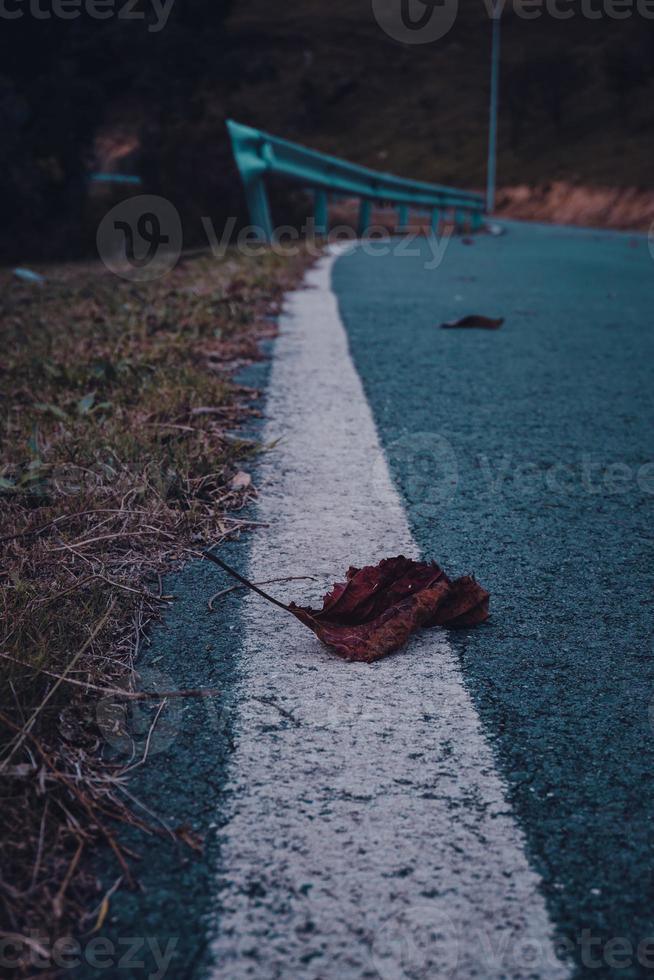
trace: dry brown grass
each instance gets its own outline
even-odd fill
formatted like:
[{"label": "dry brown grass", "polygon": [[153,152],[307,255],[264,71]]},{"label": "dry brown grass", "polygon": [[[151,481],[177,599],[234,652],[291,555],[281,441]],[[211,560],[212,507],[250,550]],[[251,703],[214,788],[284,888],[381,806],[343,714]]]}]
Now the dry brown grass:
[{"label": "dry brown grass", "polygon": [[[282,293],[295,282],[306,264],[306,256],[286,260],[269,253],[252,259],[232,254],[220,261],[204,256],[185,259],[164,279],[141,285],[120,281],[96,265],[48,268],[46,285],[23,284],[6,273],[0,275],[0,317],[2,322],[0,502],[3,518],[0,582],[3,623],[0,650],[0,921],[4,930],[29,937],[30,930],[43,930],[50,937],[93,929],[108,911],[85,859],[100,840],[113,849],[123,885],[131,883],[130,853],[121,845],[116,820],[133,823],[148,833],[170,833],[132,810],[127,793],[128,771],[101,759],[102,738],[91,705],[98,692],[119,691],[126,698],[143,696],[135,692],[135,656],[144,629],[170,599],[162,592],[161,573],[207,544],[238,535],[249,526],[237,512],[255,491],[234,478],[259,447],[234,433],[254,412],[254,392],[232,382],[233,369],[259,356],[259,340],[272,334]],[[196,696],[204,692],[173,692],[168,696]]]}]

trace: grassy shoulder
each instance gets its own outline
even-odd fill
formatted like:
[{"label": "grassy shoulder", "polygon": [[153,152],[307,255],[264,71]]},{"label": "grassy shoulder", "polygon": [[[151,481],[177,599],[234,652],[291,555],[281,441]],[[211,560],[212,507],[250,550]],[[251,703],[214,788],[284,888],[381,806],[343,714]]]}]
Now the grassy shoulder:
[{"label": "grassy shoulder", "polygon": [[[117,692],[118,701],[147,696],[138,691],[138,647],[150,620],[171,601],[161,586],[163,572],[198,553],[203,545],[236,538],[251,526],[238,513],[254,493],[247,464],[260,447],[238,434],[254,412],[254,391],[234,383],[234,370],[260,357],[259,341],[274,334],[282,294],[296,284],[308,262],[306,255],[288,259],[267,251],[254,258],[231,253],[219,260],[203,255],[185,257],[167,277],[141,285],[119,280],[98,265],[48,267],[45,284],[23,283],[1,272],[2,416],[0,468],[2,640],[0,646],[0,906],[5,927],[18,936],[46,934],[52,943],[57,937],[94,929],[106,913],[87,859],[100,842],[112,849],[124,885],[134,881],[129,854],[120,842],[116,820],[156,831],[128,805],[128,764],[103,756],[103,739],[93,707],[99,696]],[[169,696],[194,697],[199,692],[182,690]],[[104,723],[120,727],[120,714]]]}]

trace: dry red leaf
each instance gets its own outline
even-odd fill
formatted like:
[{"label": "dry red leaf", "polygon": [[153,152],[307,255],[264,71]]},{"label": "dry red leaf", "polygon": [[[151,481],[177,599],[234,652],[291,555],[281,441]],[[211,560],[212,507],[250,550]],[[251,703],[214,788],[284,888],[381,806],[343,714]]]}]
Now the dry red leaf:
[{"label": "dry red leaf", "polygon": [[445,322],[441,324],[441,328],[473,328],[498,329],[504,322],[504,318],[499,318],[495,319],[475,314],[464,317],[458,320]]},{"label": "dry red leaf", "polygon": [[402,556],[383,560],[377,565],[349,569],[344,583],[336,583],[324,598],[322,609],[280,603],[249,582],[208,551],[206,556],[260,595],[294,615],[340,656],[351,661],[373,662],[401,648],[413,632],[421,627],[444,626],[451,628],[468,628],[484,622],[489,616],[489,594],[470,575],[452,582],[436,563],[417,562]]},{"label": "dry red leaf", "polygon": [[452,582],[436,563],[417,562],[400,556],[362,569],[352,568],[348,570],[345,583],[336,584],[324,600],[321,611],[289,604],[289,610],[341,656],[351,660],[373,662],[399,649],[419,627],[439,625],[454,627],[472,626],[487,620],[489,594],[470,577]]}]

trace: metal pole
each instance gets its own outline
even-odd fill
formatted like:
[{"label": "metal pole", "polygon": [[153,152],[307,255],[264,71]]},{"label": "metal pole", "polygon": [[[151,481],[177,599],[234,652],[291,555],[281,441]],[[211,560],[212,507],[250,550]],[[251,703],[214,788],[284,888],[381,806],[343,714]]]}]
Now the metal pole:
[{"label": "metal pole", "polygon": [[492,214],[495,207],[496,179],[498,109],[499,97],[500,53],[500,44],[501,6],[496,2],[493,7],[491,70],[491,79],[488,156],[487,177],[486,209],[488,214]]},{"label": "metal pole", "polygon": [[366,233],[370,225],[372,203],[369,199],[361,198],[359,208],[358,235],[362,238]]},{"label": "metal pole", "polygon": [[315,195],[315,208],[314,213],[316,234],[323,236],[327,235],[328,231],[328,196],[326,191],[322,189],[316,189],[314,193]]}]

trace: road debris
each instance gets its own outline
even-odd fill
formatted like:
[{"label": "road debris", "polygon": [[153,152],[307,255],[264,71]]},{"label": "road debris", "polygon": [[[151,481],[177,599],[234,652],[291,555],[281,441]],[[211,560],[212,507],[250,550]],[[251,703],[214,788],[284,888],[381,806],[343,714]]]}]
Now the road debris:
[{"label": "road debris", "polygon": [[449,329],[456,328],[472,328],[497,329],[502,326],[504,322],[504,318],[491,318],[480,315],[475,314],[468,315],[460,319],[451,321],[447,321],[441,324],[441,328],[445,328]]},{"label": "road debris", "polygon": [[421,627],[444,626],[451,628],[468,628],[481,624],[489,618],[489,594],[470,575],[452,581],[435,562],[417,562],[402,556],[382,560],[379,565],[348,569],[345,583],[336,583],[324,598],[322,610],[283,603],[264,592],[210,552],[205,550],[204,556],[218,565],[244,585],[297,618],[340,656],[347,660],[371,663],[400,649],[412,634]]}]

